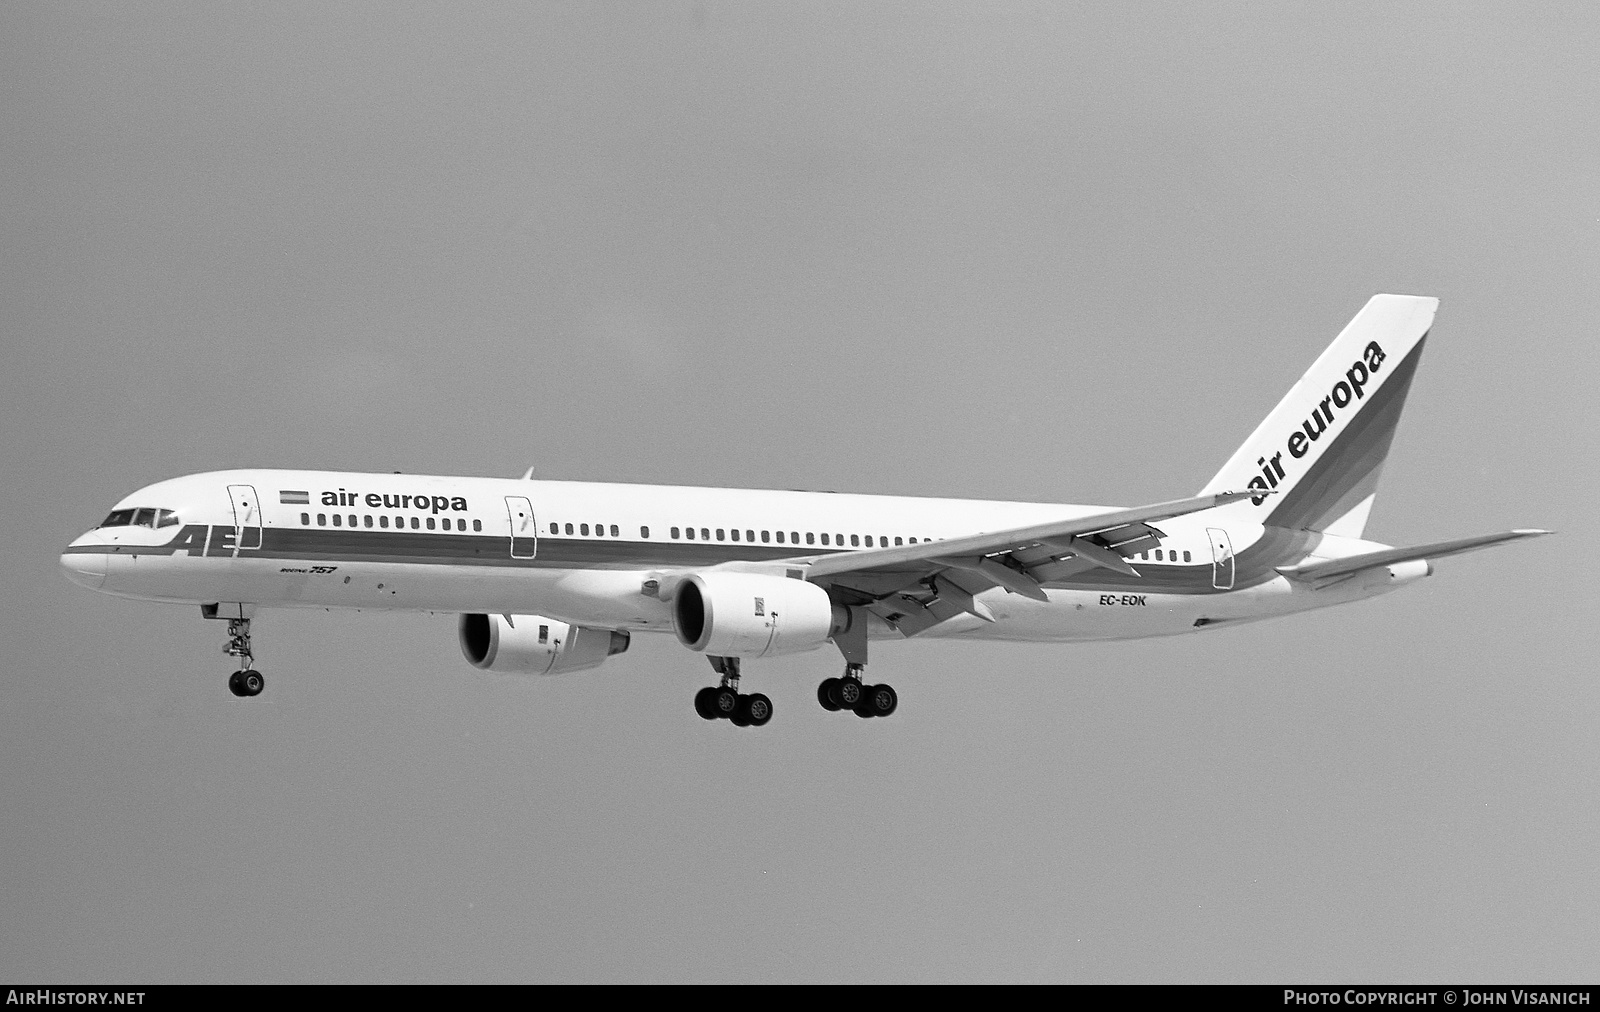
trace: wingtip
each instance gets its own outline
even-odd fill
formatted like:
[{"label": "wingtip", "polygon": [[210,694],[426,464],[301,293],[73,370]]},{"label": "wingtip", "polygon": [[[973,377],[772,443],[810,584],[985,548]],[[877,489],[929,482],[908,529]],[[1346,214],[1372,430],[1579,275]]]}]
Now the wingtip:
[{"label": "wingtip", "polygon": [[1514,529],[1511,533],[1521,536],[1542,536],[1556,533],[1555,531],[1543,529]]}]

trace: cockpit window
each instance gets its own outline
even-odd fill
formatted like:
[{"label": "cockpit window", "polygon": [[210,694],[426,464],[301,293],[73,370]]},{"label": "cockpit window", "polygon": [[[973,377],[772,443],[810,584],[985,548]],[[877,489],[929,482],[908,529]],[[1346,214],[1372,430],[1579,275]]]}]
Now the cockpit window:
[{"label": "cockpit window", "polygon": [[100,526],[107,527],[137,526],[158,528],[178,525],[179,518],[175,510],[147,508],[118,509],[110,513]]}]

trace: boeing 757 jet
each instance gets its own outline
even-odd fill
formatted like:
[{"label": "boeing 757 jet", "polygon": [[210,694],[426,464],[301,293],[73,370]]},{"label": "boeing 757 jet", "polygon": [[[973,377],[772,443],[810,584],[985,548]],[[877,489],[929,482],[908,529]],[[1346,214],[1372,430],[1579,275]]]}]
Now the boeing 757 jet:
[{"label": "boeing 757 jet", "polygon": [[1135,508],[785,491],[263,469],[200,473],[151,484],[119,501],[102,523],[67,546],[60,562],[71,581],[112,595],[191,605],[228,626],[227,650],[240,664],[227,683],[235,696],[257,696],[265,683],[253,663],[251,623],[259,609],[289,607],[384,609],[457,614],[460,646],[469,664],[488,671],[552,675],[594,668],[627,649],[634,633],[664,632],[708,659],[717,679],[693,698],[700,717],[759,727],[774,713],[768,695],[740,692],[741,661],[836,646],[845,671],[820,683],[816,698],[824,709],[885,718],[898,708],[896,691],[865,676],[870,643],[911,637],[1046,641],[1125,639],[1193,632],[1369,598],[1429,576],[1435,560],[1548,531],[1518,530],[1398,548],[1363,539],[1381,470],[1437,309],[1436,298],[1378,294],[1369,301],[1203,489],[1190,497]]}]

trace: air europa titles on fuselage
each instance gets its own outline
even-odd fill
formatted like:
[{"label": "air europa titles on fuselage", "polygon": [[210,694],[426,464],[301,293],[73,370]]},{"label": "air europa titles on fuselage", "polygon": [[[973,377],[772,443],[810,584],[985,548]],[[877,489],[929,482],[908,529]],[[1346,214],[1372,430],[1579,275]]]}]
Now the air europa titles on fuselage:
[{"label": "air europa titles on fuselage", "polygon": [[[1345,373],[1345,379],[1338,381],[1313,409],[1310,418],[1303,421],[1300,427],[1290,432],[1286,439],[1286,448],[1291,458],[1303,458],[1334,423],[1334,409],[1343,409],[1363,398],[1365,385],[1379,372],[1386,356],[1380,345],[1374,341],[1367,345],[1362,357],[1354,361]],[[1268,458],[1264,456],[1256,461],[1263,474],[1248,481],[1248,487],[1266,490],[1277,487],[1280,479],[1286,477],[1286,470],[1282,462],[1283,452],[1279,451]],[[1252,505],[1260,506],[1268,497],[1264,495],[1250,499]]]},{"label": "air europa titles on fuselage", "polygon": [[405,509],[430,510],[435,514],[445,511],[465,512],[469,510],[465,497],[450,497],[434,495],[397,495],[373,493],[362,494],[341,488],[336,491],[325,491],[321,493],[321,503],[326,506],[351,506],[364,504],[371,509]]}]

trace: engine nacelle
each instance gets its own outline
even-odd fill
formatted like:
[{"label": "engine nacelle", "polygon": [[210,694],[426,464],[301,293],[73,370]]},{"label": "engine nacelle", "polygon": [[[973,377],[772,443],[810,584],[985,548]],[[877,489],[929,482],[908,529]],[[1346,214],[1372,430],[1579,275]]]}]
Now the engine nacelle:
[{"label": "engine nacelle", "polygon": [[754,658],[807,651],[824,645],[836,627],[836,616],[844,618],[843,609],[835,609],[823,588],[803,580],[740,572],[710,572],[691,575],[678,584],[672,599],[673,626],[681,643],[693,650],[719,656]]},{"label": "engine nacelle", "polygon": [[463,654],[474,667],[489,671],[541,674],[555,674],[597,667],[610,656],[625,652],[630,644],[629,632],[572,625],[536,615],[501,615],[463,614],[459,622],[459,639]]}]

